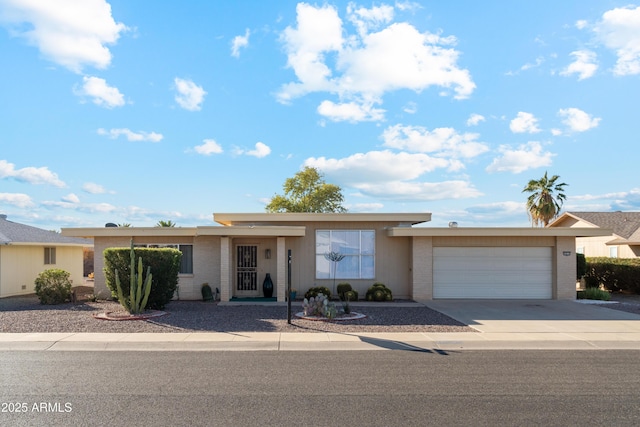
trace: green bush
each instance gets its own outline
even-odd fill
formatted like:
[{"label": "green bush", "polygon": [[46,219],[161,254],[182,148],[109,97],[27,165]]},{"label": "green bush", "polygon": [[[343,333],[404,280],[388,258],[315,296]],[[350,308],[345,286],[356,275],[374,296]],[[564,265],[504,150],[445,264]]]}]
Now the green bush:
[{"label": "green bush", "polygon": [[609,301],[611,297],[610,293],[607,291],[592,287],[593,288],[588,288],[582,291],[577,291],[577,298],[580,299],[598,300]]},{"label": "green bush", "polygon": [[587,288],[598,288],[602,285],[607,290],[614,292],[624,291],[633,293],[640,294],[640,259],[609,258],[603,257],[598,257],[594,258],[587,258],[587,271],[585,275],[585,284]]},{"label": "green bush", "polygon": [[352,289],[351,284],[344,282],[337,285],[337,292],[339,297],[341,301],[358,301],[358,292]]},{"label": "green bush", "polygon": [[40,273],[35,280],[35,294],[39,297],[41,304],[59,304],[71,299],[72,290],[71,292],[72,285],[70,279],[70,273],[60,269],[49,269]]},{"label": "green bush", "polygon": [[[145,267],[151,267],[153,274],[150,293],[147,305],[147,309],[163,309],[172,299],[178,283],[178,275],[182,254],[179,250],[170,248],[134,248],[136,260],[142,256]],[[130,248],[109,248],[104,251],[105,265],[104,269],[106,284],[115,299],[118,295],[114,272],[117,268],[120,279],[123,294],[126,299],[129,295],[129,287],[131,270],[130,265]]]},{"label": "green bush", "polygon": [[577,274],[576,279],[578,280],[582,279],[585,275],[587,271],[587,264],[585,255],[580,253],[576,253],[577,269]]},{"label": "green bush", "polygon": [[377,282],[372,285],[367,291],[365,297],[367,301],[392,301],[393,299],[391,290],[387,288],[384,284]]},{"label": "green bush", "polygon": [[305,293],[304,298],[309,299],[312,297],[317,297],[317,295],[322,294],[326,297],[326,299],[330,300],[331,296],[331,292],[328,287],[321,286],[317,286],[319,287],[313,287],[311,288]]}]

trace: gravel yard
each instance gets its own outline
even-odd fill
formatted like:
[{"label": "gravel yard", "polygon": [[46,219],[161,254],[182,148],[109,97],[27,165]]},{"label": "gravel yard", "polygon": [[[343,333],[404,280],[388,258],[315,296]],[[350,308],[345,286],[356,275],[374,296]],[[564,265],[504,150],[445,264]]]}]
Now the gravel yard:
[{"label": "gravel yard", "polygon": [[[0,332],[25,333],[48,332],[97,332],[130,333],[140,332],[155,333],[180,332],[299,332],[303,333],[324,332],[466,332],[475,330],[427,307],[390,307],[381,302],[379,307],[354,307],[353,310],[366,315],[364,319],[341,322],[329,322],[304,320],[293,317],[291,326],[287,322],[287,306],[235,305],[219,305],[215,303],[195,301],[173,301],[165,307],[166,315],[147,320],[112,321],[96,319],[92,316],[98,313],[123,310],[118,303],[110,301],[90,302],[80,293],[78,302],[58,305],[41,305],[36,296],[22,297],[12,297],[0,299]],[[293,303],[293,312],[301,311],[301,305]]]},{"label": "gravel yard", "polygon": [[[41,305],[35,295],[0,299],[0,333],[89,332],[134,333],[138,332],[157,333],[180,332],[298,332],[303,333],[326,332],[348,333],[359,332],[476,332],[472,328],[427,307],[402,306],[402,304],[371,306],[354,306],[352,310],[367,315],[364,319],[341,322],[329,322],[304,320],[293,317],[291,326],[287,322],[287,306],[241,305],[219,305],[215,303],[196,301],[173,301],[165,307],[166,315],[147,320],[114,321],[95,319],[93,314],[123,311],[118,303],[111,301],[90,302],[87,298],[93,288],[79,288],[77,302],[58,305]],[[612,303],[602,304],[607,308],[640,314],[640,296],[612,294]],[[301,304],[293,303],[293,313],[301,311]]]}]

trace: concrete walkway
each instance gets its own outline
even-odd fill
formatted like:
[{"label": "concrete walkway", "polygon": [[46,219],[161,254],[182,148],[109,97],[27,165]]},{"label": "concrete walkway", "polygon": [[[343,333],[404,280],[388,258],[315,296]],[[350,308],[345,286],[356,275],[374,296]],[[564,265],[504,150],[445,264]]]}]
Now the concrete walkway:
[{"label": "concrete walkway", "polygon": [[440,353],[469,350],[564,350],[625,349],[640,350],[640,315],[569,301],[449,301],[432,301],[426,305],[474,328],[479,332],[449,333],[279,333],[275,332],[189,333],[0,333],[0,351],[16,350],[49,351],[257,351],[398,350],[436,352]]}]

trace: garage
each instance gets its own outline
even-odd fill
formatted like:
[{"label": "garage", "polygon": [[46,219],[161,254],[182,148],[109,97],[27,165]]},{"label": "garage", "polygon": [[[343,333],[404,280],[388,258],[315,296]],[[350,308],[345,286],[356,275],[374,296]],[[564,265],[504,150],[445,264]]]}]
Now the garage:
[{"label": "garage", "polygon": [[433,298],[448,299],[552,299],[552,247],[433,247]]}]

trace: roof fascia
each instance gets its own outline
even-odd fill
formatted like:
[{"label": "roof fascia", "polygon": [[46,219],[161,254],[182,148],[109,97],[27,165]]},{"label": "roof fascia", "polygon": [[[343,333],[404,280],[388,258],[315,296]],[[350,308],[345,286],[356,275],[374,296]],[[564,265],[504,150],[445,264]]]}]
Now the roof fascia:
[{"label": "roof fascia", "polygon": [[214,221],[225,226],[230,226],[236,224],[260,224],[288,222],[380,222],[395,222],[399,224],[406,223],[413,225],[431,221],[431,213],[214,213],[213,216]]},{"label": "roof fascia", "polygon": [[612,231],[608,229],[592,228],[578,228],[564,227],[542,228],[525,227],[519,228],[497,228],[485,227],[481,228],[461,227],[434,228],[422,227],[418,228],[392,227],[387,230],[390,237],[488,237],[492,236],[505,237],[549,236],[554,237],[590,237],[611,235]]}]

